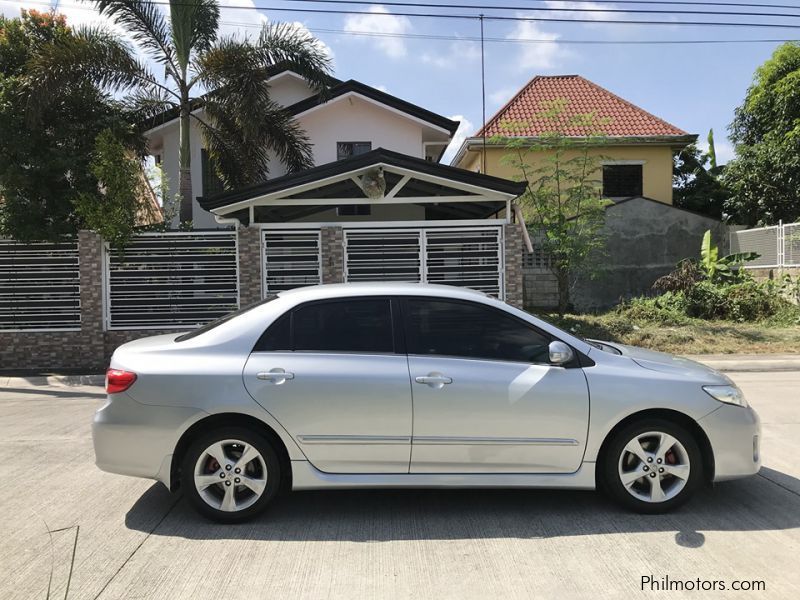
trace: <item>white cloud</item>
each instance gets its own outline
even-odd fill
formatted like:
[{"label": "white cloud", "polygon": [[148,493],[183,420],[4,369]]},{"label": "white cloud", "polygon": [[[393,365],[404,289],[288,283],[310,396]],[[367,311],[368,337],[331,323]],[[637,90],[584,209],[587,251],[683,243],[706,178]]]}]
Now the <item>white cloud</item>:
[{"label": "white cloud", "polygon": [[454,135],[452,140],[443,155],[441,162],[448,164],[454,158],[456,153],[466,138],[473,134],[475,127],[472,122],[462,115],[454,115],[449,117],[451,120],[460,121],[460,124]]},{"label": "white cloud", "polygon": [[352,33],[356,32],[381,34],[385,35],[367,38],[379,49],[392,58],[401,58],[407,55],[407,49],[404,39],[400,37],[390,37],[394,35],[408,33],[411,29],[411,23],[408,17],[392,15],[383,5],[371,5],[368,10],[371,14],[348,15],[345,19],[344,26],[345,31]]},{"label": "white cloud", "polygon": [[527,40],[537,40],[541,43],[529,42],[519,43],[519,53],[517,57],[517,65],[520,70],[543,69],[551,69],[555,67],[568,55],[567,50],[558,44],[559,34],[544,31],[537,22],[529,21],[518,21],[514,28],[506,37],[510,39]]},{"label": "white cloud", "polygon": [[[220,5],[220,18],[219,35],[253,39],[257,36],[264,24],[269,22],[267,15],[257,10],[250,10],[256,6],[253,0],[218,0]],[[114,24],[112,20],[102,16],[92,5],[80,0],[59,0],[57,11],[66,17],[68,25],[75,27],[83,25],[108,27],[135,47],[137,46],[123,28]],[[21,8],[47,11],[48,7],[41,5],[41,0],[35,2],[0,0],[0,12],[7,17],[18,17]],[[326,44],[317,38],[320,49],[332,60],[334,56],[333,50]],[[291,24],[300,30],[313,35],[302,22],[295,21]],[[159,6],[165,18],[169,19],[169,6]],[[248,10],[240,10],[235,7],[243,7]]]},{"label": "white cloud", "polygon": [[497,108],[505,104],[517,92],[519,88],[513,87],[504,87],[492,92],[488,95],[489,107]]},{"label": "white cloud", "polygon": [[[252,0],[217,0],[220,7],[220,21],[219,34],[222,36],[235,36],[241,38],[255,38],[258,34],[262,26],[268,22],[267,16],[263,13],[252,9],[256,6]],[[236,7],[242,7],[247,10],[241,10]]]},{"label": "white cloud", "polygon": [[371,87],[373,87],[378,90],[385,93],[389,93],[388,88],[384,85],[374,85]]},{"label": "white cloud", "polygon": [[592,10],[593,12],[559,12],[553,13],[560,18],[584,19],[600,21],[619,18],[619,13],[607,12],[610,9],[615,7],[613,5],[599,2],[583,2],[579,3],[561,0],[548,0],[544,3],[550,8],[556,9],[560,8],[569,9],[586,9],[586,11]]},{"label": "white cloud", "polygon": [[420,57],[423,63],[431,65],[440,68],[451,68],[462,65],[467,61],[474,61],[480,59],[480,48],[478,43],[470,40],[454,40],[448,44],[446,52],[425,52]]}]

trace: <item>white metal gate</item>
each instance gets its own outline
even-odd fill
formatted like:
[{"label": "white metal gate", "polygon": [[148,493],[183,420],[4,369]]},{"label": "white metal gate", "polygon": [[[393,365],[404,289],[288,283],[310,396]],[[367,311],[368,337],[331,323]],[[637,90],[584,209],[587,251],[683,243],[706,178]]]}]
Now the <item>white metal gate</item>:
[{"label": "white metal gate", "polygon": [[321,277],[320,230],[276,230],[264,229],[262,245],[263,285],[263,296],[303,286],[320,284]]},{"label": "white metal gate", "polygon": [[502,230],[500,226],[478,227],[394,228],[376,229],[355,228],[344,230],[344,260],[345,282],[368,281],[387,281],[433,283],[467,287],[478,290],[502,299],[504,295],[503,276],[503,249]]}]

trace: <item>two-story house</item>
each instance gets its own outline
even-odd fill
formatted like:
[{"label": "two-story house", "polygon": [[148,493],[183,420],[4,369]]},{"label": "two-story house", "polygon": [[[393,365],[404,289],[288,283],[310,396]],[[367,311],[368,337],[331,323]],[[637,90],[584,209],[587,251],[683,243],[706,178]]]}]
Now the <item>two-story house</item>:
[{"label": "two-story house", "polygon": [[[262,295],[288,288],[322,282],[387,280],[452,284],[476,288],[521,306],[521,228],[512,223],[511,203],[523,190],[525,184],[438,163],[460,123],[355,80],[334,81],[325,95],[317,94],[300,75],[284,68],[270,76],[271,97],[292,114],[311,141],[315,167],[288,175],[284,166],[274,160],[265,182],[233,191],[223,191],[204,150],[199,129],[192,132],[193,223],[196,229],[235,225],[258,231],[261,241]],[[174,114],[162,116],[147,133],[149,149],[174,187],[178,181],[178,122]],[[505,258],[511,254],[511,270]]]},{"label": "two-story house", "polygon": [[[717,220],[675,207],[672,200],[673,154],[698,138],[690,134],[579,75],[535,76],[480,129],[462,143],[451,164],[474,172],[509,178],[520,178],[519,169],[503,159],[509,153],[508,142],[538,144],[555,133],[573,140],[588,142],[592,163],[599,165],[594,179],[602,183],[602,194],[611,200],[602,234],[607,239],[598,279],[576,276],[572,296],[578,310],[601,309],[616,304],[620,299],[647,292],[655,280],[671,270],[680,259],[696,256],[704,232],[711,228],[722,245],[727,242],[725,227]],[[548,256],[536,249],[525,255],[524,293],[527,307],[549,308],[557,304],[557,287]],[[533,173],[548,156],[547,150],[525,154]],[[575,153],[566,152],[564,158],[569,159]]]},{"label": "two-story house", "polygon": [[[521,89],[474,135],[464,140],[451,164],[474,171],[505,177],[517,176],[512,167],[500,160],[508,153],[506,137],[535,142],[550,134],[556,133],[576,140],[589,138],[597,141],[597,146],[589,150],[603,170],[596,176],[602,183],[604,196],[615,200],[634,197],[643,197],[672,205],[672,182],[673,154],[698,138],[653,115],[579,75],[535,76]],[[532,155],[530,159],[535,161],[538,156]],[[592,115],[585,120],[578,117]]]}]

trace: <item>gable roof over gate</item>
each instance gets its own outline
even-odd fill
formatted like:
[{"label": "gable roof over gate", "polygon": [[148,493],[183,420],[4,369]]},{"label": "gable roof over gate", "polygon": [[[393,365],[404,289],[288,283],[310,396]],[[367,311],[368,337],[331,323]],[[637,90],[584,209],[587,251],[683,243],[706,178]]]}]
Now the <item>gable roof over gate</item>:
[{"label": "gable roof over gate", "polygon": [[[259,206],[283,206],[356,204],[381,203],[385,204],[491,202],[503,202],[514,199],[524,191],[528,184],[481,174],[379,148],[369,152],[295,173],[277,177],[255,185],[198,199],[201,207],[217,215],[230,215]],[[385,181],[385,191],[381,198],[370,199],[362,189],[363,175],[380,168]]]}]

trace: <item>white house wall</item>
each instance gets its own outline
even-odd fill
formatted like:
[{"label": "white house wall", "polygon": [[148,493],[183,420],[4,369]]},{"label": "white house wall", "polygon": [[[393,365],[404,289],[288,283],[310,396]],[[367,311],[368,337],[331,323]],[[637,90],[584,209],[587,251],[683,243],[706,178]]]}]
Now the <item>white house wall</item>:
[{"label": "white house wall", "polygon": [[[391,110],[353,96],[335,100],[300,117],[298,121],[312,143],[314,163],[318,165],[337,161],[337,142],[343,141],[370,142],[374,150],[380,147],[415,157],[424,158],[423,141],[428,141],[431,136],[441,137],[447,134],[434,133],[427,127]],[[179,179],[178,158],[179,138],[179,126],[176,120],[150,132],[151,152],[161,154],[162,168],[168,180],[169,198],[178,193]],[[285,76],[275,80],[272,91],[273,98],[279,102],[291,104],[311,94],[305,83],[293,76]],[[202,137],[196,121],[192,120],[191,142],[192,184],[194,196],[203,195],[201,164]],[[215,228],[220,227],[211,213],[203,210],[194,199],[193,219],[195,228]],[[271,160],[269,178],[275,178],[286,173],[285,166],[276,160]],[[202,118],[202,109],[198,114]],[[394,216],[386,220],[395,220]]]},{"label": "white house wall", "polygon": [[270,83],[270,98],[274,101],[283,106],[289,106],[298,102],[314,94],[315,93],[303,80],[296,76],[289,74],[284,74],[273,79]]},{"label": "white house wall", "polygon": [[301,126],[307,133],[313,144],[314,161],[316,165],[337,161],[337,141],[371,141],[373,150],[380,147],[419,158],[423,158],[422,137],[422,126],[403,116],[356,97],[339,98],[323,107],[300,116],[298,120]]},{"label": "white house wall", "polygon": [[[163,147],[161,151],[162,161],[162,169],[166,177],[169,191],[168,197],[174,198],[179,190],[179,171],[178,152],[180,140],[178,122],[176,121],[159,130],[162,139]],[[203,147],[201,130],[197,126],[196,121],[192,120],[191,127],[191,147],[192,189],[195,197],[203,195],[202,183],[201,152]],[[195,228],[215,228],[219,227],[212,214],[202,209],[194,198],[193,203],[193,222]],[[178,216],[176,214],[173,224],[177,225]]]}]

